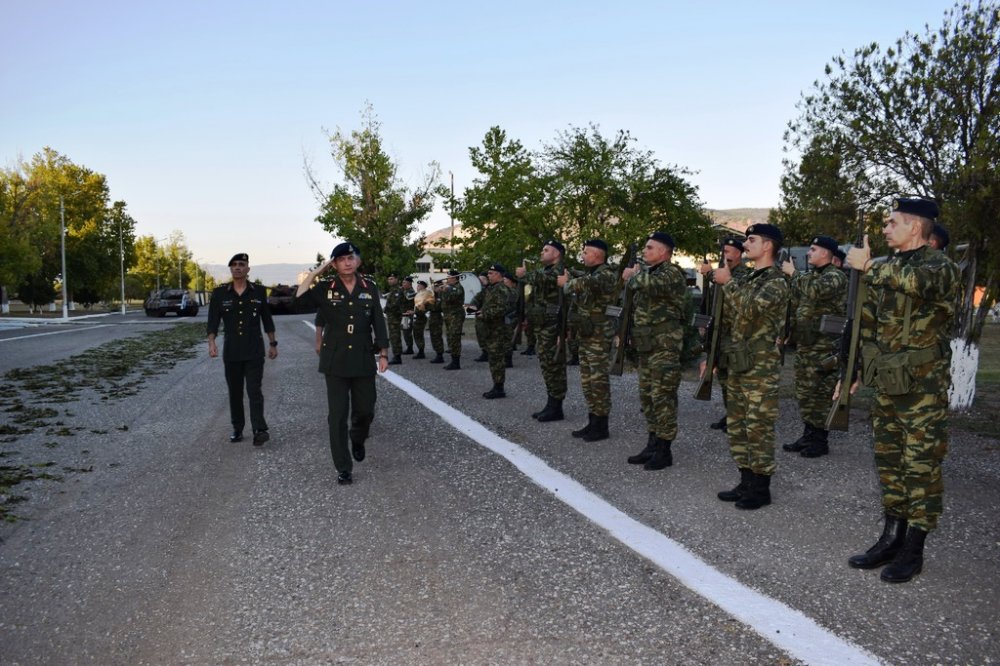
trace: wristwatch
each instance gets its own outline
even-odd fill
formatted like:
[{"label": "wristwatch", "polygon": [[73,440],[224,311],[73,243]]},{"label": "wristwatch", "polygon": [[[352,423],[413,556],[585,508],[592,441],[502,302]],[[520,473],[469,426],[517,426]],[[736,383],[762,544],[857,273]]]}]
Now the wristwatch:
[{"label": "wristwatch", "polygon": [[271,347],[276,347],[278,346],[278,342],[275,340],[276,341],[271,341],[270,344]]}]

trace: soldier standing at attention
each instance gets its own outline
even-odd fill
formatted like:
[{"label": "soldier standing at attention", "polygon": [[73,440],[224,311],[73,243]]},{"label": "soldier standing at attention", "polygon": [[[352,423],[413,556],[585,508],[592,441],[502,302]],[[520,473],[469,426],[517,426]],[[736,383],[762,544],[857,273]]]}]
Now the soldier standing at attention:
[{"label": "soldier standing at attention", "polygon": [[517,329],[520,325],[518,318],[518,305],[519,297],[517,280],[513,275],[508,272],[503,275],[503,283],[509,288],[507,318],[508,327],[507,347],[505,355],[505,368],[513,368],[513,361],[514,339]]},{"label": "soldier standing at attention", "polygon": [[269,438],[268,427],[264,417],[264,402],[262,388],[264,361],[264,348],[261,326],[269,339],[268,358],[277,359],[277,344],[274,323],[263,288],[248,282],[249,262],[247,253],[238,253],[231,258],[229,265],[232,281],[213,289],[210,301],[207,326],[208,354],[213,358],[219,356],[216,341],[221,321],[224,325],[224,343],[223,356],[233,430],[230,436],[230,442],[242,442],[242,431],[245,425],[243,390],[245,382],[249,403],[254,446],[262,446]]},{"label": "soldier standing at attention", "polygon": [[443,313],[441,301],[443,291],[446,288],[444,284],[435,284],[433,289],[434,293],[434,299],[428,302],[427,308],[428,314],[428,327],[431,346],[435,353],[435,357],[429,361],[434,364],[444,364],[444,326]]},{"label": "soldier standing at attention", "polygon": [[[738,281],[744,279],[750,272],[749,268],[743,263],[742,258],[744,248],[742,240],[734,238],[728,238],[723,241],[722,253],[723,263],[729,270],[732,279]],[[720,354],[715,366],[716,370],[716,376],[720,384],[724,408],[727,403],[727,384],[728,372],[726,368],[724,356]],[[731,314],[724,301],[722,319],[720,326],[720,350],[729,340],[729,321]],[[714,270],[712,266],[706,262],[699,267],[699,271],[704,277],[704,285],[713,283]],[[711,429],[727,431],[726,415],[724,413],[720,420],[709,425]]]},{"label": "soldier standing at attention", "polygon": [[543,245],[540,255],[541,266],[529,273],[524,266],[516,267],[516,276],[531,286],[531,301],[526,312],[529,323],[534,327],[538,356],[547,393],[547,403],[543,409],[532,414],[532,417],[542,422],[562,420],[564,416],[562,406],[567,390],[567,376],[565,363],[556,358],[556,352],[560,313],[560,304],[568,306],[560,296],[561,290],[557,283],[557,277],[565,273],[563,259],[565,247],[557,240],[549,240]]},{"label": "soldier standing at attention", "polygon": [[715,283],[724,285],[725,299],[732,304],[730,325],[731,341],[722,349],[729,371],[727,417],[730,452],[740,471],[741,481],[733,490],[718,492],[719,500],[735,502],[738,508],[754,510],[771,503],[770,482],[775,470],[774,455],[775,422],[777,417],[780,370],[780,352],[776,343],[783,335],[789,295],[788,283],[783,273],[774,263],[783,241],[781,230],[771,224],[754,224],[747,228],[744,246],[747,258],[755,263],[753,271],[742,281],[733,280],[728,268],[717,268],[714,277]]},{"label": "soldier standing at attention", "polygon": [[510,327],[507,323],[511,291],[503,281],[503,275],[507,270],[500,264],[495,263],[490,266],[487,272],[487,286],[483,291],[484,295],[482,308],[477,313],[476,317],[484,322],[484,331],[489,359],[490,372],[493,383],[492,389],[484,393],[483,397],[489,399],[502,398],[506,396],[504,387],[505,379],[506,357],[511,337]]},{"label": "soldier standing at attention", "polygon": [[445,366],[445,370],[460,370],[461,343],[465,318],[465,292],[459,281],[460,271],[450,269],[446,281],[446,285],[441,294],[442,312],[447,335],[448,348],[451,355],[451,362]]},{"label": "soldier standing at attention", "polygon": [[640,403],[647,423],[648,437],[645,449],[627,459],[630,464],[643,464],[645,470],[660,470],[672,465],[671,445],[677,434],[677,391],[681,377],[681,355],[685,325],[684,316],[687,291],[686,277],[682,270],[670,262],[676,244],[671,236],[659,230],[648,237],[642,251],[642,257],[645,269],[637,265],[625,269],[622,274],[627,289],[634,291],[633,322],[630,339],[638,358],[639,390]]},{"label": "soldier standing at attention", "polygon": [[819,332],[820,320],[823,315],[843,315],[846,310],[847,279],[844,273],[833,264],[834,252],[838,250],[837,242],[829,236],[817,236],[812,239],[806,258],[813,270],[798,274],[790,258],[781,267],[782,271],[791,278],[791,296],[794,306],[792,337],[797,347],[795,359],[795,390],[804,427],[803,435],[795,441],[781,446],[785,451],[799,452],[802,457],[813,458],[829,453],[828,434],[825,424],[838,375],[838,366],[825,367],[824,362],[834,357],[839,346],[839,339]]},{"label": "soldier standing at attention", "polygon": [[402,342],[401,326],[403,313],[404,296],[402,287],[398,285],[398,274],[390,273],[387,277],[386,303],[384,309],[386,319],[388,327],[388,334],[393,356],[389,363],[391,365],[402,364]]},{"label": "soldier standing at attention", "polygon": [[405,349],[401,354],[408,355],[413,355],[413,328],[414,300],[416,292],[413,288],[413,278],[410,276],[405,276],[402,281],[403,300],[401,306],[402,310],[401,331]]},{"label": "soldier standing at attention", "polygon": [[885,520],[883,535],[869,550],[849,558],[850,567],[868,569],[888,564],[881,573],[882,580],[894,583],[907,582],[922,571],[924,542],[927,534],[936,527],[943,508],[943,482],[941,466],[948,447],[948,390],[950,382],[950,333],[960,281],[960,270],[950,259],[927,244],[939,209],[934,201],[904,197],[895,200],[882,232],[894,254],[883,264],[873,264],[866,235],[863,247],[850,249],[846,258],[850,268],[863,271],[867,289],[862,318],[862,382],[876,390],[872,410],[875,461],[878,470]]},{"label": "soldier standing at attention", "polygon": [[[296,302],[317,307],[325,323],[319,367],[326,379],[331,454],[338,473],[338,484],[352,484],[353,459],[359,462],[365,459],[365,444],[374,415],[376,396],[376,371],[385,372],[388,366],[388,334],[376,283],[356,274],[360,261],[360,251],[348,241],[334,247],[330,259],[312,272],[298,287]],[[332,281],[312,282],[332,264],[338,274]],[[348,414],[352,423],[348,431]],[[348,450],[348,435],[352,450]]]},{"label": "soldier standing at attention", "polygon": [[434,300],[433,293],[427,289],[427,282],[423,280],[417,280],[414,298],[413,324],[412,328],[414,341],[417,351],[414,356],[414,360],[425,359],[425,331],[427,323],[427,316],[428,304]]},{"label": "soldier standing at attention", "polygon": [[608,246],[602,239],[591,239],[584,243],[582,258],[586,271],[582,276],[571,279],[562,274],[556,279],[559,286],[568,285],[567,290],[576,296],[578,316],[577,335],[579,342],[581,388],[588,407],[588,424],[580,429],[571,432],[572,436],[590,442],[609,438],[608,424],[611,402],[609,377],[610,353],[613,331],[604,310],[617,297],[619,277],[613,269],[607,265]]},{"label": "soldier standing at attention", "polygon": [[469,310],[477,315],[474,320],[474,326],[477,343],[480,349],[480,355],[474,360],[477,362],[487,362],[489,359],[487,345],[488,334],[485,321],[478,314],[483,306],[486,288],[489,284],[487,270],[478,275],[481,287],[481,290],[473,296],[472,300],[469,305]]}]

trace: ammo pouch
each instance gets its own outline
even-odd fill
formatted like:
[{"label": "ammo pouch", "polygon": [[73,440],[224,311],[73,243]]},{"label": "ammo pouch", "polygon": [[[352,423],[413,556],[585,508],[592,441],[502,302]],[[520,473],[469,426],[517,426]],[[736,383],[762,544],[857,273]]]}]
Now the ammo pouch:
[{"label": "ammo pouch", "polygon": [[729,343],[722,349],[722,353],[725,358],[725,367],[731,372],[737,374],[744,373],[750,370],[753,366],[753,356],[755,352],[764,351],[770,349],[774,349],[774,344],[764,340],[755,340],[750,342],[744,341],[734,341]]},{"label": "ammo pouch", "polygon": [[866,385],[875,386],[889,396],[905,395],[911,391],[913,383],[911,368],[936,360],[942,356],[940,348],[931,347],[910,351],[903,351],[891,353],[881,353],[876,344],[868,343],[862,349],[862,379]]}]

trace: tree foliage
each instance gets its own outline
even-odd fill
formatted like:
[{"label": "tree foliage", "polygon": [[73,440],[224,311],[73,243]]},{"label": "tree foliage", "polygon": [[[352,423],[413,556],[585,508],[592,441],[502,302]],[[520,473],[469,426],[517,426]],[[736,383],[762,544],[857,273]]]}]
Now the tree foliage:
[{"label": "tree foliage", "polygon": [[[976,313],[971,301],[976,284],[987,287],[986,306],[996,301],[1000,258],[997,247],[1000,215],[1000,9],[994,2],[960,3],[946,12],[942,25],[936,29],[926,28],[924,35],[906,33],[885,50],[875,43],[856,49],[853,56],[838,55],[826,68],[825,76],[799,103],[800,116],[791,122],[785,137],[788,147],[803,153],[802,166],[791,165],[783,182],[783,194],[806,210],[810,201],[823,201],[823,187],[835,181],[830,174],[846,177],[858,206],[885,205],[896,194],[915,194],[935,199],[941,207],[941,222],[950,230],[954,245],[969,243],[960,256],[967,280],[958,331],[967,341],[978,339],[987,308]],[[796,178],[794,171],[809,170],[806,158],[819,162],[826,174],[812,183]],[[823,153],[836,150],[837,158],[810,155],[811,150]],[[825,213],[837,219],[833,204]],[[828,203],[844,200],[837,194]]]}]

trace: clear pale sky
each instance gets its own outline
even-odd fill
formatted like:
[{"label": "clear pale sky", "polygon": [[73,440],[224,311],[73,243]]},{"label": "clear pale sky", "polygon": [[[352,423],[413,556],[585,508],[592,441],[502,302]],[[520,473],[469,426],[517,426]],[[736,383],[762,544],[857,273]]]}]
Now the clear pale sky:
[{"label": "clear pale sky", "polygon": [[[397,160],[404,183],[416,186],[432,160],[454,175],[457,195],[475,177],[467,152],[496,124],[531,150],[553,140],[558,130],[595,123],[608,135],[625,128],[662,161],[691,169],[703,203],[710,208],[767,207],[777,205],[784,129],[798,102],[833,56],[875,40],[885,46],[905,32],[938,26],[951,2],[924,0],[705,2],[334,2],[285,0],[280,2],[0,0],[0,163],[7,167],[47,146],[108,177],[113,199],[125,200],[141,234],[162,238],[179,229],[200,263],[225,263],[235,251],[248,251],[252,263],[311,263],[317,251],[328,254],[333,241],[315,220],[319,208],[304,178],[303,162],[308,159],[327,185],[338,177],[323,129],[357,129],[366,100],[375,106],[388,152]],[[448,216],[439,209],[421,228],[427,232],[448,225]]]}]

